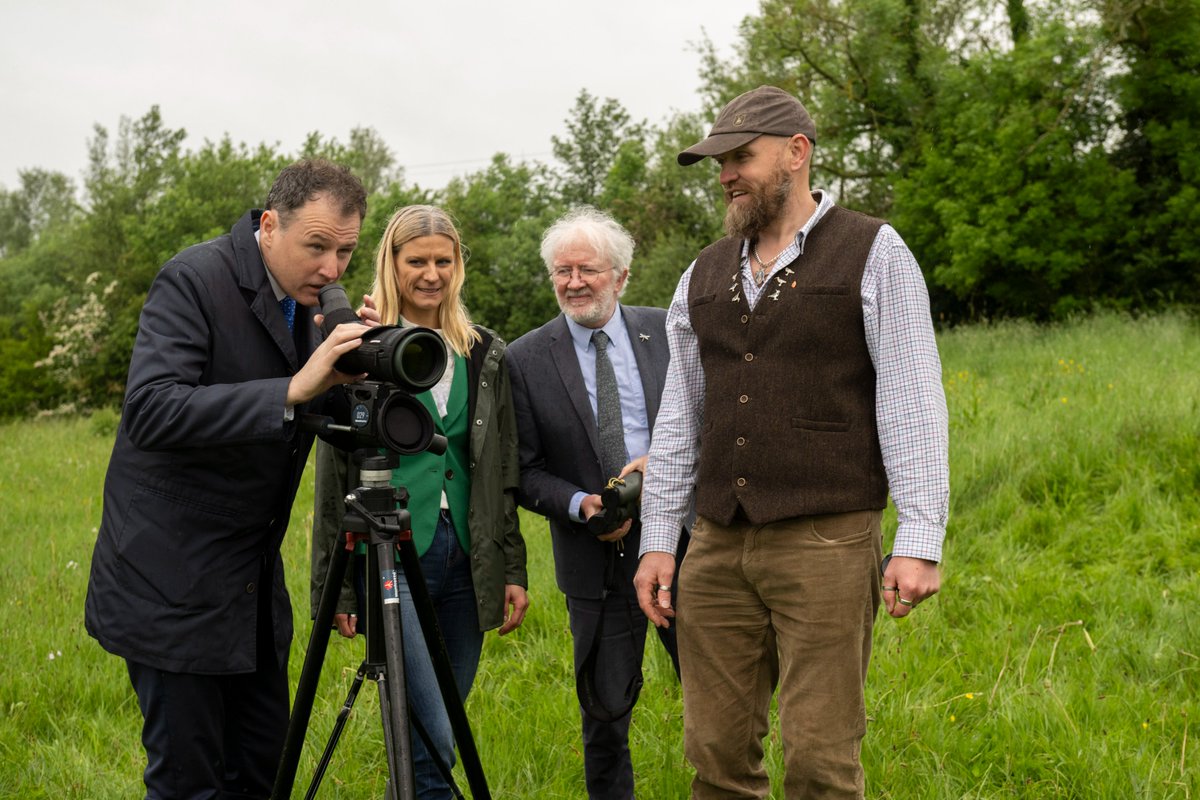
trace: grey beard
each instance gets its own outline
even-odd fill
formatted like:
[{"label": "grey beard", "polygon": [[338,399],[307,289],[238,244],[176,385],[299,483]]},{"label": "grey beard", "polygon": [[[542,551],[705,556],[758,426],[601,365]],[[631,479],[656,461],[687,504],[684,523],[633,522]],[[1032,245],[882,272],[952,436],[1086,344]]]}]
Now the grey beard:
[{"label": "grey beard", "polygon": [[614,311],[617,300],[614,296],[611,308],[593,294],[593,304],[588,308],[580,310],[571,308],[560,299],[558,303],[561,311],[568,317],[577,323],[586,327],[591,327],[605,321]]}]

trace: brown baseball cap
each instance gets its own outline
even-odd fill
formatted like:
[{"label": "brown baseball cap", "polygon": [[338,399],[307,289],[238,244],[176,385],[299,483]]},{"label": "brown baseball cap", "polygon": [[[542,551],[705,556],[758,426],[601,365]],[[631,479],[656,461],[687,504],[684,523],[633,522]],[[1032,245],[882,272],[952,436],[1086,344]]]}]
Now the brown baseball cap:
[{"label": "brown baseball cap", "polygon": [[733,99],[721,111],[707,138],[678,154],[677,162],[684,166],[695,163],[706,157],[720,155],[743,145],[764,134],[790,137],[798,133],[805,135],[811,142],[815,142],[815,126],[810,115],[799,100],[784,90],[771,86],[760,86]]}]

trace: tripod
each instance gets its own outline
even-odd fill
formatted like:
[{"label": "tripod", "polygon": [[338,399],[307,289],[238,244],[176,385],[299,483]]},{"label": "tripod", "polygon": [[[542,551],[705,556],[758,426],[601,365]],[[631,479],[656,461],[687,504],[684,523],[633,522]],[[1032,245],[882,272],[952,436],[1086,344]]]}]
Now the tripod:
[{"label": "tripod", "polygon": [[[387,800],[410,800],[415,794],[404,665],[399,583],[394,556],[398,551],[405,580],[410,591],[471,792],[479,800],[491,800],[468,720],[456,684],[412,539],[406,491],[390,485],[391,472],[398,462],[397,454],[379,455],[373,449],[356,451],[351,464],[359,467],[361,485],[345,497],[344,538],[335,545],[316,615],[272,796],[273,800],[290,798],[343,578],[350,563],[349,551],[341,545],[365,535],[368,540],[366,594],[366,655],[340,711],[305,798],[314,798],[364,680],[377,682],[389,774]],[[457,797],[462,797],[450,776],[450,769],[428,748]],[[423,735],[419,719],[412,718],[413,726]]]}]

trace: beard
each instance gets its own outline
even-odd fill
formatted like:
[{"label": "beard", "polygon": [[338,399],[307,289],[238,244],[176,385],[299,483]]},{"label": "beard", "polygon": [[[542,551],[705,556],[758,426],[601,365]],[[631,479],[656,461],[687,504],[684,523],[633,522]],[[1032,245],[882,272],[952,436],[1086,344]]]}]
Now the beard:
[{"label": "beard", "polygon": [[[607,291],[597,293],[590,290],[591,302],[582,308],[568,305],[562,297],[558,297],[560,310],[573,321],[585,327],[597,327],[603,324],[612,314],[615,308],[617,300],[616,293]],[[576,294],[584,294],[582,291]]]},{"label": "beard", "polygon": [[778,218],[786,205],[793,187],[793,178],[783,163],[779,163],[769,177],[767,183],[759,189],[751,189],[746,192],[751,202],[740,205],[729,203],[724,220],[724,227],[729,235],[737,238],[754,239]]}]

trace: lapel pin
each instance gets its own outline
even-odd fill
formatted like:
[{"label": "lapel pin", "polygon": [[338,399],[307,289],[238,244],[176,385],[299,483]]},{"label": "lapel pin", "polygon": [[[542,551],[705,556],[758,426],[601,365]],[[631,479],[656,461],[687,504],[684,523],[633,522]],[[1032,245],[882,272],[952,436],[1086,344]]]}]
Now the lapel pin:
[{"label": "lapel pin", "polygon": [[768,295],[771,300],[776,301],[778,300],[780,293],[780,289],[776,289],[774,292]]},{"label": "lapel pin", "polygon": [[740,294],[735,294],[732,298],[732,302],[739,302],[741,298],[740,299]]},{"label": "lapel pin", "polygon": [[649,335],[644,333],[640,333],[638,338],[642,341],[647,341],[651,340]]},{"label": "lapel pin", "polygon": [[788,276],[794,274],[794,270],[790,268],[785,268],[785,272]]}]

